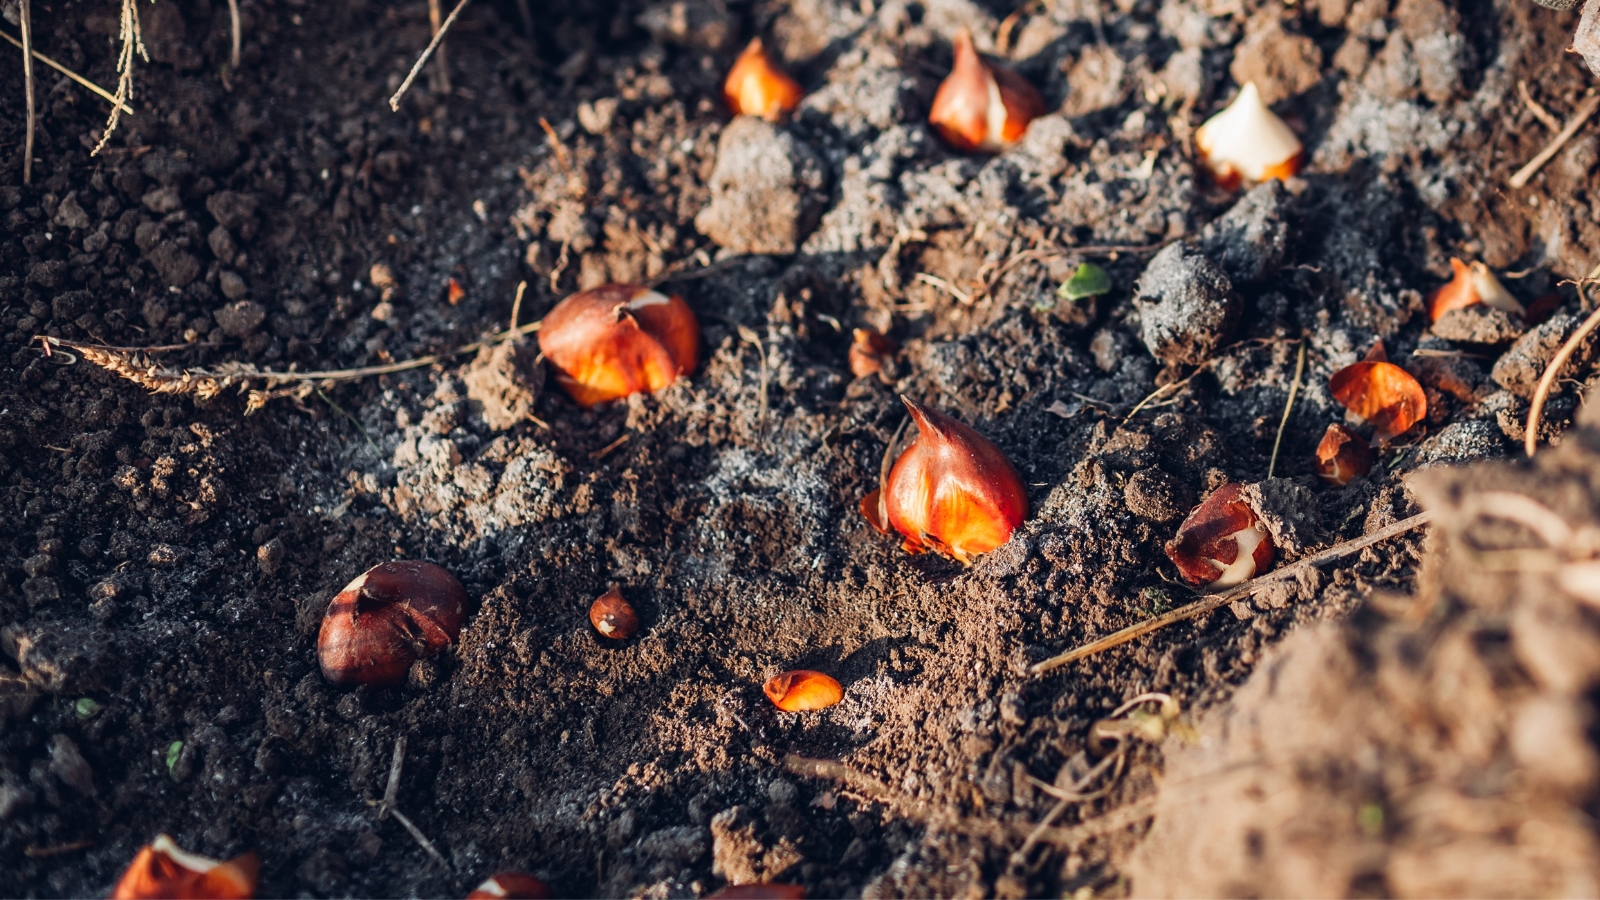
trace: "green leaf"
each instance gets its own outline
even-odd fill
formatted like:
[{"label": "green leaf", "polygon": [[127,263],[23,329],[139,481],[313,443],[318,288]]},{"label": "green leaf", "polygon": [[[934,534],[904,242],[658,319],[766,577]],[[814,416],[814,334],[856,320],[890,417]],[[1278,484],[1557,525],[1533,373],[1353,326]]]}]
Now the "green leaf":
[{"label": "green leaf", "polygon": [[1057,292],[1058,297],[1069,302],[1085,298],[1109,293],[1113,287],[1110,277],[1103,268],[1090,263],[1082,263],[1068,280],[1061,285]]},{"label": "green leaf", "polygon": [[102,708],[100,704],[91,698],[84,697],[77,700],[74,705],[75,713],[79,719],[86,720],[94,717]]},{"label": "green leaf", "polygon": [[183,741],[179,740],[171,743],[167,749],[165,757],[166,766],[170,776],[179,758],[184,745]]}]

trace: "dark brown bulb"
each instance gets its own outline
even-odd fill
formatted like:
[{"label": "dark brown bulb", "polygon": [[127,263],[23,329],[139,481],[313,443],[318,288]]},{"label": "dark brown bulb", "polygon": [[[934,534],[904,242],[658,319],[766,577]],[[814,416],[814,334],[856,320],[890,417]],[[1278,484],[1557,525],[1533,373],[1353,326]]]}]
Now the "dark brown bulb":
[{"label": "dark brown bulb", "polygon": [[421,561],[392,561],[375,566],[350,583],[334,597],[324,617],[318,640],[318,657],[323,676],[333,684],[344,686],[394,686],[403,683],[412,664],[447,647],[458,638],[466,613],[466,591],[458,580],[439,566]]},{"label": "dark brown bulb", "polygon": [[631,637],[637,632],[639,624],[638,616],[632,607],[622,596],[617,585],[612,585],[609,590],[592,603],[589,615],[591,623],[602,636],[614,640],[625,640]]}]

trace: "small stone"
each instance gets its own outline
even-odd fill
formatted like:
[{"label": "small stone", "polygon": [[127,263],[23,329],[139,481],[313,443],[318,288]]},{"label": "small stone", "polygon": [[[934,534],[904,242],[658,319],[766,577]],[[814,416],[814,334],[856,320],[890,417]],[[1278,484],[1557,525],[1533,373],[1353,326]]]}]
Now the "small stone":
[{"label": "small stone", "polygon": [[617,98],[609,97],[579,104],[577,112],[579,123],[588,134],[600,136],[611,130],[619,104]]},{"label": "small stone", "polygon": [[1273,17],[1245,37],[1234,50],[1230,73],[1237,84],[1255,83],[1264,102],[1270,105],[1305,92],[1320,82],[1323,68],[1322,53],[1316,42],[1307,36],[1286,31],[1277,18]]},{"label": "small stone", "polygon": [[200,275],[201,267],[199,260],[172,241],[163,241],[148,252],[147,257],[154,266],[164,282],[169,286],[183,288],[190,284]]},{"label": "small stone", "polygon": [[817,223],[825,203],[826,172],[822,162],[814,151],[782,129],[755,117],[737,117],[724,129],[718,144],[717,161],[710,180],[711,203],[695,217],[696,228],[726,250],[743,254],[793,254]]},{"label": "small stone", "polygon": [[1515,319],[1508,313],[1482,303],[1477,303],[1466,307],[1450,310],[1433,323],[1431,330],[1434,336],[1452,341],[1483,344],[1499,344],[1515,340],[1523,335],[1526,329],[1519,319]]},{"label": "small stone", "polygon": [[219,328],[229,337],[240,338],[246,337],[260,327],[266,316],[266,309],[259,304],[248,300],[241,300],[226,305],[214,311],[213,316]]},{"label": "small stone", "polygon": [[223,270],[218,277],[218,284],[225,297],[232,301],[240,301],[245,299],[249,292],[248,286],[243,277],[233,270]]},{"label": "small stone", "polygon": [[257,560],[262,572],[268,576],[272,575],[280,568],[285,556],[285,547],[281,538],[274,538],[259,546],[257,550]]},{"label": "small stone", "polygon": [[92,770],[74,741],[64,734],[55,734],[49,742],[50,771],[65,784],[84,795],[92,795],[95,790]]},{"label": "small stone", "polygon": [[528,342],[518,339],[483,348],[463,376],[468,399],[479,404],[485,422],[495,431],[506,430],[529,417],[544,382],[544,368],[537,363],[538,350]]},{"label": "small stone", "polygon": [[1316,493],[1298,481],[1282,478],[1271,478],[1244,486],[1240,497],[1257,515],[1261,525],[1265,527],[1279,551],[1295,557],[1316,546],[1329,542],[1330,537],[1325,529]]},{"label": "small stone", "polygon": [[208,244],[214,255],[219,261],[225,264],[232,264],[238,252],[237,243],[231,233],[224,226],[218,225],[212,229],[208,236]]},{"label": "small stone", "polygon": [[1156,254],[1139,279],[1138,288],[1142,338],[1153,355],[1166,364],[1197,365],[1206,361],[1232,334],[1241,311],[1241,303],[1228,276],[1197,249],[1177,241]]},{"label": "small stone", "polygon": [[1172,521],[1192,505],[1192,497],[1174,477],[1158,469],[1151,468],[1135,472],[1129,479],[1124,489],[1125,500],[1130,511],[1143,518],[1158,522]]},{"label": "small stone", "polygon": [[70,229],[85,229],[91,224],[88,216],[79,203],[76,192],[70,192],[60,201],[55,215],[52,220],[54,224]]},{"label": "small stone", "polygon": [[183,203],[177,187],[169,186],[156,189],[146,193],[141,199],[142,204],[149,210],[158,215],[165,215],[181,208]]},{"label": "small stone", "polygon": [[258,205],[255,196],[238,192],[224,190],[216,192],[207,197],[205,203],[207,209],[220,225],[231,230],[236,230],[252,221]]},{"label": "small stone", "polygon": [[1534,780],[1562,790],[1583,794],[1593,787],[1600,760],[1587,738],[1588,725],[1580,714],[1573,699],[1547,694],[1525,700],[1517,710],[1510,730],[1509,741],[1513,755]]},{"label": "small stone", "polygon": [[694,863],[706,855],[711,849],[711,836],[706,828],[690,825],[665,828],[644,837],[639,844],[639,852],[649,857],[687,864]]}]

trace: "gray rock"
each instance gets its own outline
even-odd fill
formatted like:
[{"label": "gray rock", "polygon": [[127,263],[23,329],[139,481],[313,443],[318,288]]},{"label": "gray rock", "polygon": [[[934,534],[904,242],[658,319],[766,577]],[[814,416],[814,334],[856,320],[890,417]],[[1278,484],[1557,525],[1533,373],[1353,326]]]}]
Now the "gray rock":
[{"label": "gray rock", "polygon": [[1525,333],[1526,328],[1519,318],[1513,318],[1510,314],[1482,303],[1448,311],[1430,327],[1435,336],[1452,341],[1486,344],[1499,344],[1518,339]]},{"label": "gray rock", "polygon": [[1141,337],[1152,354],[1166,364],[1199,365],[1231,337],[1240,313],[1241,303],[1228,276],[1197,249],[1179,242],[1167,246],[1155,256],[1139,279],[1137,295],[1141,321]]},{"label": "gray rock", "polygon": [[70,192],[59,203],[52,221],[56,224],[69,229],[80,229],[87,228],[90,223],[89,217],[80,204],[78,200],[76,192]]},{"label": "gray rock", "polygon": [[1479,419],[1452,423],[1422,442],[1414,453],[1419,468],[1435,465],[1458,464],[1475,460],[1499,458],[1505,455],[1505,438],[1497,422]]},{"label": "gray rock", "polygon": [[231,301],[240,301],[245,299],[249,292],[248,286],[243,277],[233,270],[224,270],[219,273],[218,280],[218,285],[225,297]]},{"label": "gray rock", "polygon": [[1289,221],[1291,198],[1281,181],[1272,180],[1253,187],[1225,214],[1205,227],[1201,236],[1201,247],[1209,258],[1218,264],[1235,285],[1255,283],[1272,274],[1283,265],[1290,243],[1297,237]]},{"label": "gray rock", "polygon": [[815,152],[780,128],[754,117],[737,117],[724,130],[718,144],[717,161],[710,180],[711,202],[695,219],[696,228],[726,250],[747,254],[793,254],[817,223],[825,203],[826,173],[822,162]]},{"label": "gray rock", "polygon": [[74,741],[65,734],[55,734],[49,742],[50,771],[65,784],[84,795],[92,795],[95,790],[92,770]]},{"label": "gray rock", "polygon": [[[1525,334],[1495,362],[1491,374],[1493,380],[1507,390],[1523,398],[1531,397],[1543,372],[1559,348],[1580,324],[1578,317],[1563,314],[1555,316]],[[1591,335],[1578,348],[1561,374],[1562,377],[1572,377],[1591,358],[1596,339]]]},{"label": "gray rock", "polygon": [[229,337],[242,338],[254,332],[264,321],[267,311],[259,304],[246,299],[228,304],[216,310],[213,314],[219,328]]},{"label": "gray rock", "polygon": [[142,200],[143,205],[152,212],[158,215],[165,215],[182,207],[181,197],[176,187],[169,186],[153,190],[143,195]]},{"label": "gray rock", "polygon": [[1330,536],[1324,526],[1316,493],[1298,481],[1282,478],[1272,478],[1243,486],[1241,497],[1256,513],[1271,536],[1279,552],[1293,556],[1298,556],[1319,545],[1329,542]]},{"label": "gray rock", "polygon": [[689,825],[666,828],[652,833],[640,840],[639,849],[644,856],[688,864],[695,862],[711,851],[711,835],[705,827]]}]

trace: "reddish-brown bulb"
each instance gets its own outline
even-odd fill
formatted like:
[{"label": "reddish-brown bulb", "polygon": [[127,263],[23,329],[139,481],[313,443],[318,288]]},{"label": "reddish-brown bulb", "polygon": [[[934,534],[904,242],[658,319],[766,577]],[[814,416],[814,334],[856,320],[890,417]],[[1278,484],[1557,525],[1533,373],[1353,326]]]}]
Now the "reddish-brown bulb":
[{"label": "reddish-brown bulb", "polygon": [[1275,548],[1270,535],[1255,512],[1242,498],[1242,487],[1234,482],[1222,486],[1190,513],[1181,525],[1175,537],[1165,545],[1165,551],[1185,579],[1194,584],[1220,589],[1235,586],[1266,571],[1272,564]]},{"label": "reddish-brown bulb", "polygon": [[556,369],[556,380],[579,405],[590,406],[639,393],[660,390],[694,369],[698,362],[700,328],[692,311],[678,295],[664,295],[648,287],[632,284],[607,284],[572,295],[555,306],[542,321],[539,333],[540,350]]},{"label": "reddish-brown bulb", "polygon": [[807,893],[804,887],[800,885],[762,882],[733,885],[728,885],[708,895],[706,900],[805,900]]},{"label": "reddish-brown bulb", "polygon": [[553,896],[549,887],[541,880],[524,874],[513,872],[501,872],[490,877],[468,894],[466,900],[546,900]]},{"label": "reddish-brown bulb", "polygon": [[1316,450],[1318,475],[1333,484],[1343,486],[1355,478],[1367,476],[1376,458],[1369,444],[1361,437],[1340,424],[1335,423],[1329,425]]},{"label": "reddish-brown bulb", "polygon": [[920,434],[895,463],[884,486],[870,493],[862,502],[862,512],[879,531],[886,533],[891,528],[905,537],[904,548],[913,554],[931,550],[968,565],[977,556],[1005,544],[1027,515],[1027,492],[1015,468],[999,448],[973,429],[944,414],[902,397]]},{"label": "reddish-brown bulb", "polygon": [[857,377],[864,377],[876,374],[881,370],[886,359],[891,358],[898,349],[895,342],[876,330],[869,328],[858,328],[853,330],[853,341],[848,354],[848,360],[851,371]]},{"label": "reddish-brown bulb", "polygon": [[417,561],[396,561],[379,564],[355,579],[333,598],[323,620],[318,641],[318,658],[324,678],[336,685],[394,686],[403,683],[412,664],[447,647],[458,638],[466,613],[466,591],[457,579],[435,564]]},{"label": "reddish-brown bulb", "polygon": [[733,65],[724,83],[724,98],[731,112],[736,115],[752,115],[775,123],[781,121],[797,107],[803,97],[803,88],[781,68],[765,49],[762,40],[758,37],[752,40]]},{"label": "reddish-brown bulb", "polygon": [[930,125],[951,147],[964,152],[1000,152],[1021,140],[1031,122],[1046,112],[1043,98],[1030,82],[1014,71],[985,61],[976,50],[970,31],[963,27],[954,38],[954,66],[937,91],[929,118]]},{"label": "reddish-brown bulb", "polygon": [[600,635],[609,639],[621,641],[630,638],[637,632],[639,624],[638,616],[632,606],[623,598],[618,586],[612,585],[608,591],[593,602],[589,612],[589,617],[592,625]]},{"label": "reddish-brown bulb", "polygon": [[813,711],[831,707],[842,700],[843,690],[838,681],[823,673],[810,670],[793,670],[774,677],[765,683],[764,691],[771,702],[780,709],[789,712]]},{"label": "reddish-brown bulb", "polygon": [[260,867],[256,854],[251,852],[224,862],[185,852],[166,834],[160,834],[152,843],[141,848],[110,894],[112,900],[226,900],[245,900],[254,896]]}]

